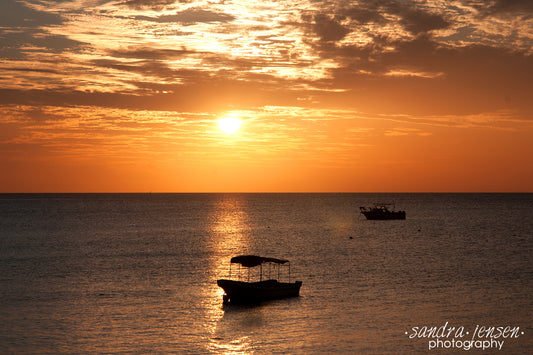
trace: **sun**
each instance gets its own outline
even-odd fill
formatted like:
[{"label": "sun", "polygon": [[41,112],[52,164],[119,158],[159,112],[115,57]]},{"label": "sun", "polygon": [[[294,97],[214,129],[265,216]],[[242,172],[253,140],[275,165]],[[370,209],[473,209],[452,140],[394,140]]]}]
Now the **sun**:
[{"label": "sun", "polygon": [[242,122],[241,119],[234,117],[226,117],[218,120],[218,123],[221,130],[226,133],[235,133],[239,128]]}]

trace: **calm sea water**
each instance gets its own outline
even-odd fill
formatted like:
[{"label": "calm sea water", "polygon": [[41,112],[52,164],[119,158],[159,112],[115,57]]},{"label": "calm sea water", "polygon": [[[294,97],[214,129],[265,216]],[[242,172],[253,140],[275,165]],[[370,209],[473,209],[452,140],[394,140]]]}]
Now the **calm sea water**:
[{"label": "calm sea water", "polygon": [[[518,338],[500,337],[495,340],[504,341],[501,353],[533,353],[533,194],[77,194],[23,195],[0,195],[0,353],[166,353],[189,354],[359,353],[386,354],[428,352],[430,338],[410,338],[414,327],[463,327],[470,336],[442,338],[449,341],[471,339],[476,326],[519,328]],[[241,254],[253,254],[290,259],[292,276],[303,281],[301,297],[264,303],[257,306],[222,306],[222,290],[216,286],[216,280],[227,275],[230,257]],[[394,201],[397,208],[407,210],[406,221],[366,221],[358,208],[380,201]],[[498,352],[493,348],[478,352]]]}]

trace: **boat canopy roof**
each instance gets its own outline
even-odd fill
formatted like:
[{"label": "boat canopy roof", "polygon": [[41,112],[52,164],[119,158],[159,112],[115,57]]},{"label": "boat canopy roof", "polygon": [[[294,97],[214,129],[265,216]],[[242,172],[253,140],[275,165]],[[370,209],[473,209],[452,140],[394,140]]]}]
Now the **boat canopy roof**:
[{"label": "boat canopy roof", "polygon": [[286,260],[267,257],[263,257],[254,255],[242,255],[231,258],[231,263],[238,263],[245,267],[253,267],[261,265],[261,264],[270,262],[280,264],[284,264],[290,261]]}]

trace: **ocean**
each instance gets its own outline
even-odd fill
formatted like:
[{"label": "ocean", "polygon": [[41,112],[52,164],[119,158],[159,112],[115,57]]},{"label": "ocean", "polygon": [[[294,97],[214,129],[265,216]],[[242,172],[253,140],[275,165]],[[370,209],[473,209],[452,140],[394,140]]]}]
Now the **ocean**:
[{"label": "ocean", "polygon": [[[93,353],[190,354],[378,354],[471,352],[533,354],[533,194],[299,194],[0,194],[0,354],[89,354]],[[222,305],[223,292],[215,281],[228,275],[231,256],[253,254],[291,260],[291,278],[303,281],[300,297],[265,302],[257,305]],[[392,202],[407,213],[407,220],[367,221],[359,212],[359,206],[370,206],[377,202]]]}]

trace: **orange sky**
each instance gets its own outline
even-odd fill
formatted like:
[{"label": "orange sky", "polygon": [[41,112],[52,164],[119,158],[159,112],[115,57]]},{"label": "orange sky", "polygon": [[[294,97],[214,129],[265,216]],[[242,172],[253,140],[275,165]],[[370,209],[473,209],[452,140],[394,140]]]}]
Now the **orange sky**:
[{"label": "orange sky", "polygon": [[[87,0],[1,0],[0,5],[0,192],[426,192],[533,192],[533,4],[530,0],[458,1],[417,0],[305,1]],[[220,131],[218,119],[235,116],[243,122],[235,134]]]}]

